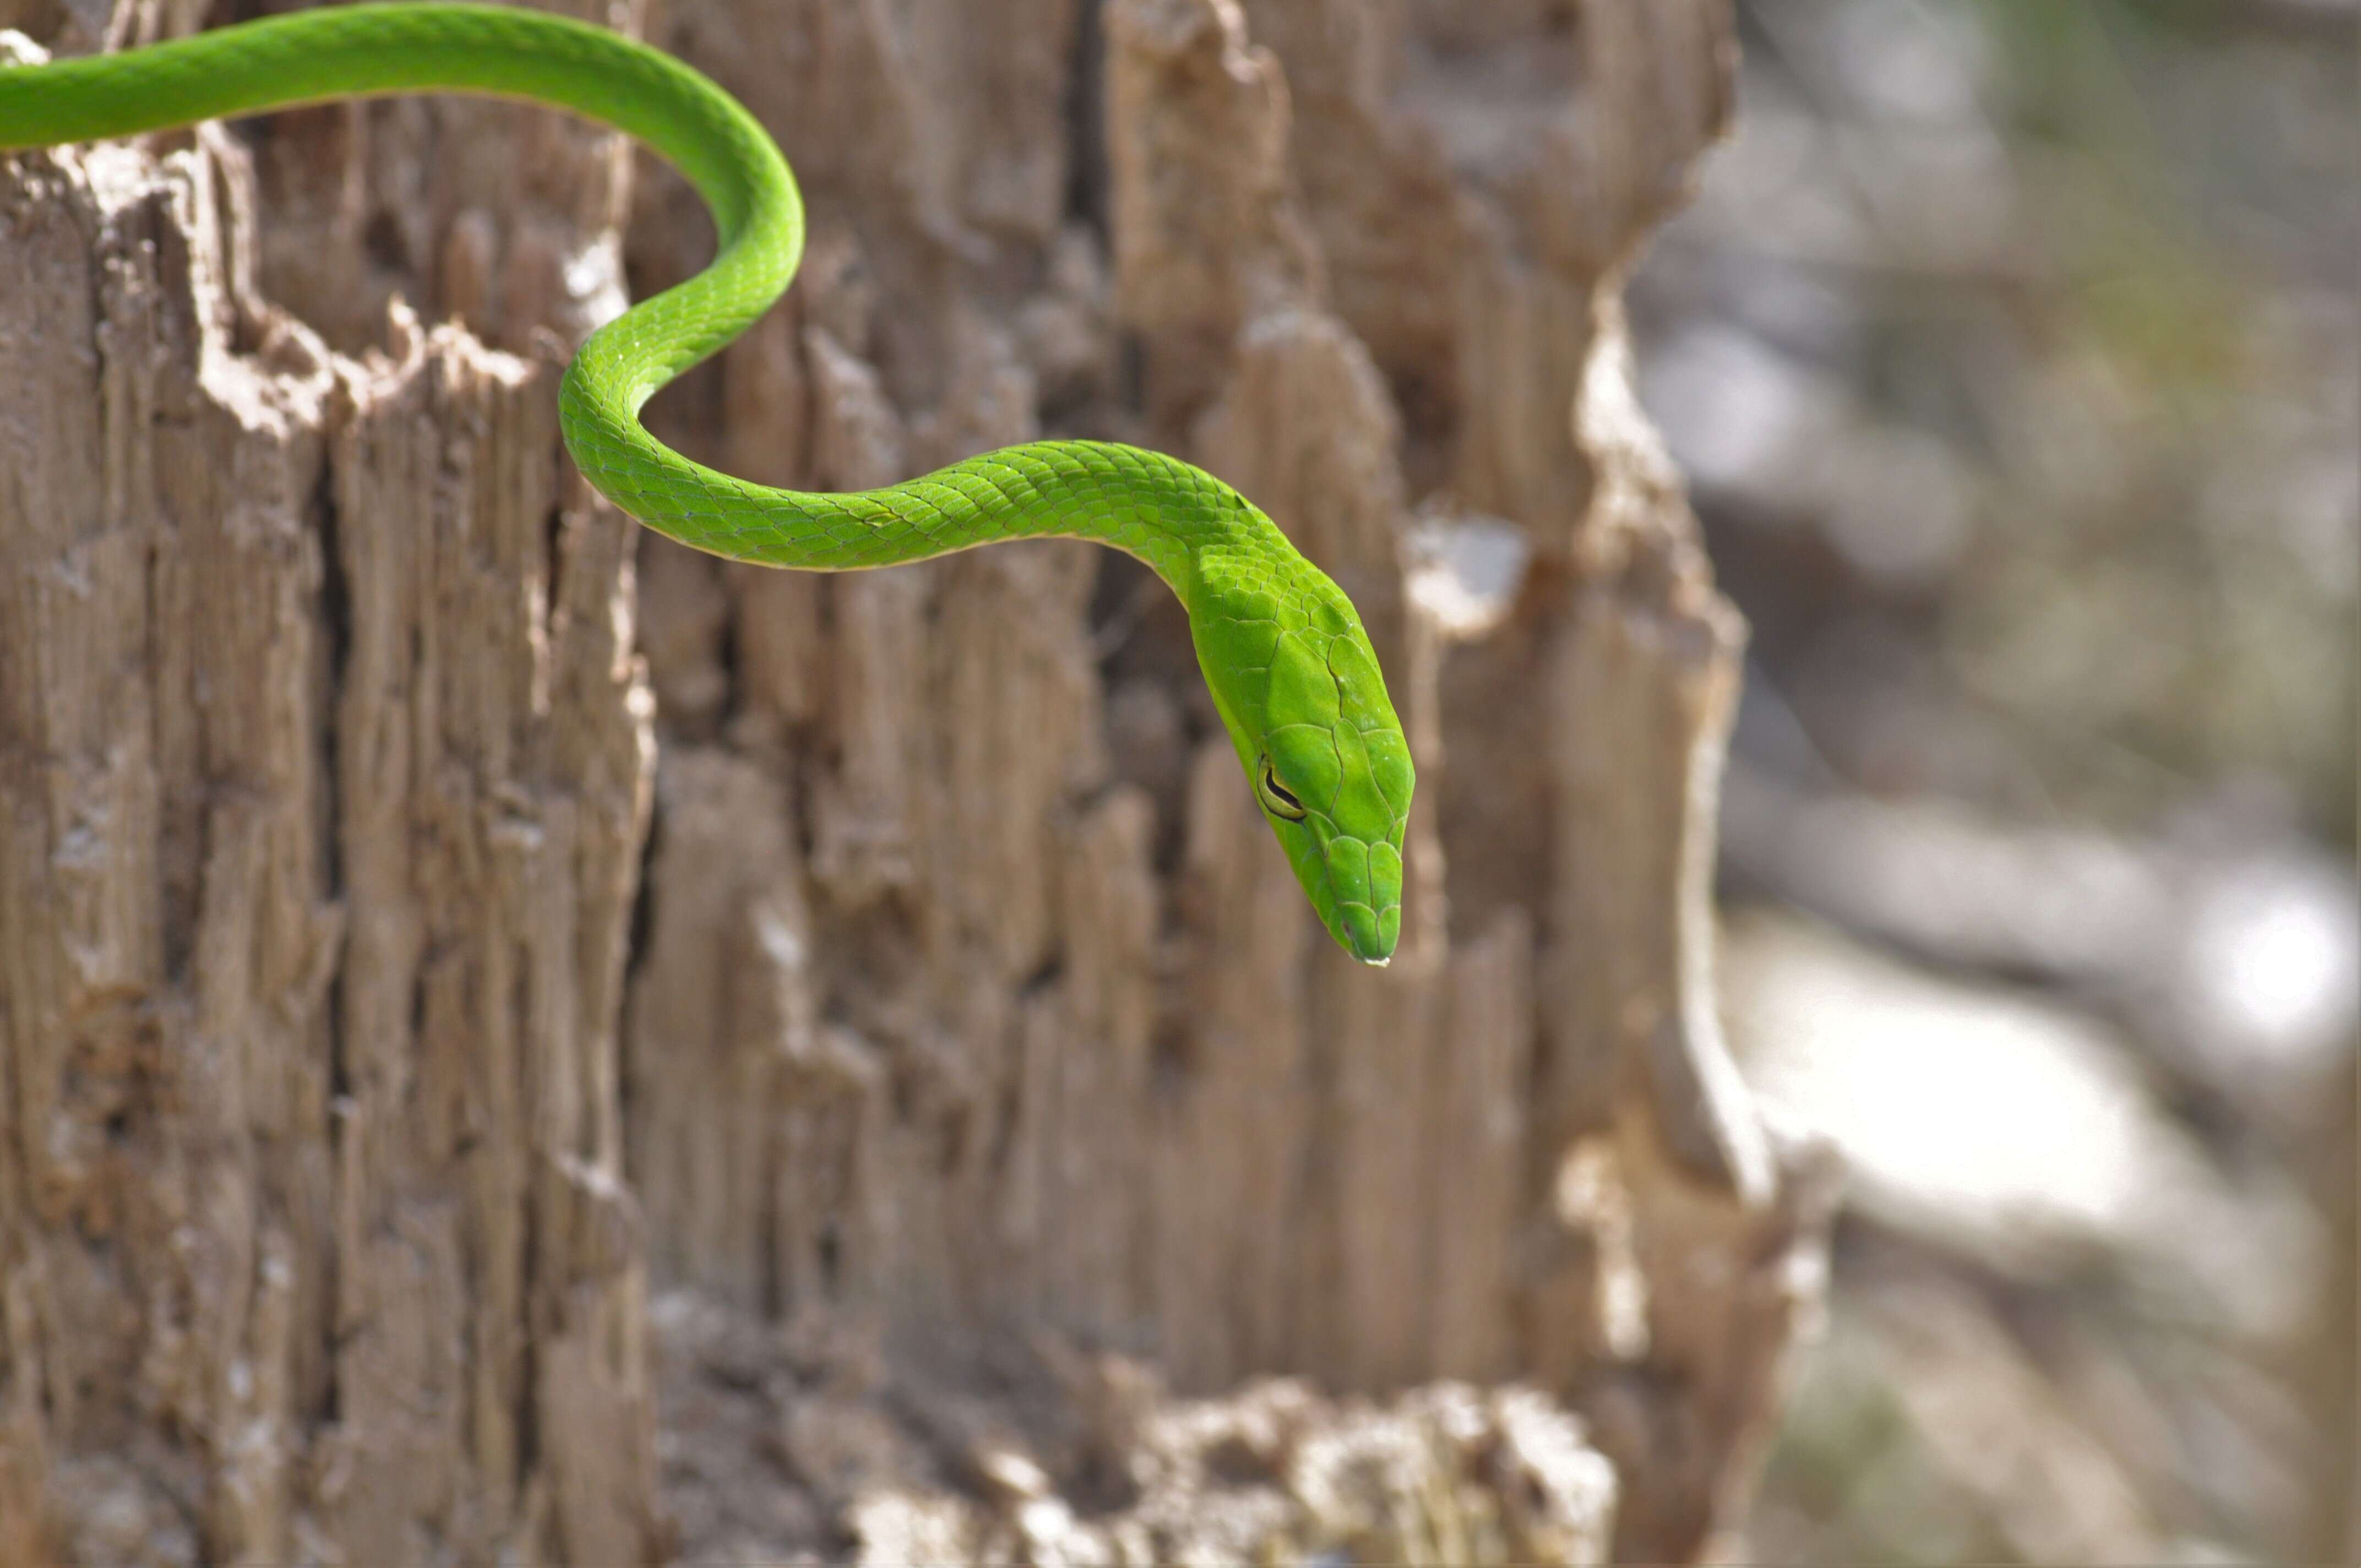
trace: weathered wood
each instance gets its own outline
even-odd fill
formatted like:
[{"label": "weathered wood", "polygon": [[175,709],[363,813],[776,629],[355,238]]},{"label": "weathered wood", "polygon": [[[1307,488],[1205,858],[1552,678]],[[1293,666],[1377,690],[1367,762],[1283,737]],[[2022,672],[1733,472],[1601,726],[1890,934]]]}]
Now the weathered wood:
[{"label": "weathered wood", "polygon": [[[1402,951],[1382,974],[1329,950],[1214,728],[1170,597],[1126,562],[1053,543],[834,579],[719,565],[644,534],[579,489],[555,445],[552,365],[620,295],[685,277],[710,243],[680,181],[592,127],[500,104],[384,104],[288,115],[249,144],[219,134],[0,161],[0,1550],[101,1561],[653,1556],[1009,1541],[1155,1450],[1168,1510],[1244,1460],[1187,1422],[1286,1427],[1262,1461],[1316,1540],[1389,1547],[1378,1514],[1420,1486],[1474,1487],[1463,1548],[1597,1556],[1612,1492],[1620,1555],[1692,1558],[1741,1506],[1822,1223],[1822,1184],[1757,1128],[1712,1019],[1708,916],[1713,796],[1741,630],[1712,585],[1678,486],[1631,399],[1616,302],[1622,269],[1727,115],[1729,15],[1719,0],[1467,8],[1444,1],[1031,0],[983,26],[973,6],[703,1],[565,9],[637,27],[719,76],[782,135],[812,199],[811,257],[791,302],[651,411],[667,438],[761,480],[859,488],[1048,430],[1159,440],[1245,486],[1363,606],[1422,769]],[[1450,540],[1487,527],[1513,544],[1512,581],[1453,585]],[[1273,1372],[1401,1402],[1389,1412],[1237,1389]],[[1229,1413],[1194,1415],[1098,1352],[1118,1350]],[[653,1277],[675,1344],[661,1398],[643,1298]],[[1333,1484],[1320,1453],[1365,1455],[1371,1488]],[[1551,1398],[1430,1386],[1539,1379]],[[1563,1539],[1510,1516],[1565,1506]],[[1442,554],[1411,558],[1412,505]]]},{"label": "weathered wood", "polygon": [[652,1541],[655,1506],[634,1209],[622,1187],[616,1052],[626,933],[653,753],[622,586],[628,521],[572,493],[554,459],[553,370],[390,317],[390,355],[347,360],[251,290],[245,154],[212,131],[160,162],[126,148],[19,156],[4,162],[9,488],[0,534],[9,595],[0,661],[10,834],[0,912],[11,1101],[5,1216],[9,1385],[40,1393],[11,1473],[41,1478],[22,1501],[58,1552],[91,1562],[569,1552]]}]

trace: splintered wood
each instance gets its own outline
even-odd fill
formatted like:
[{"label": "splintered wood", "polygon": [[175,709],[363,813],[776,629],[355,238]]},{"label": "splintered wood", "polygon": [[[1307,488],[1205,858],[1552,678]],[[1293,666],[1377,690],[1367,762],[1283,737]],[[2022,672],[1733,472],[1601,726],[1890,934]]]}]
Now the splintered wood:
[{"label": "splintered wood", "polygon": [[[592,126],[511,106],[418,101],[302,111],[243,141],[214,131],[0,161],[0,1560],[620,1562],[809,1553],[1349,1551],[1415,1560],[1689,1560],[1738,1521],[1826,1216],[1816,1168],[1758,1127],[1713,1020],[1708,902],[1719,760],[1742,637],[1627,382],[1616,290],[1728,115],[1730,20],[1723,0],[1409,1],[1029,0],[1015,5],[555,5],[639,28],[719,78],[783,137],[815,214],[807,271],[788,302],[649,414],[690,454],[772,483],[866,487],[1045,431],[1151,442],[1200,460],[1257,497],[1363,608],[1420,762],[1402,949],[1381,974],[1341,956],[1313,922],[1212,719],[1176,607],[1130,563],[1078,543],[1031,543],[832,579],[723,565],[645,534],[579,487],[555,439],[555,367],[616,303],[702,266],[711,233],[676,177]],[[1488,620],[1440,612],[1405,570],[1413,507],[1424,530],[1491,529],[1515,546]],[[124,5],[124,36],[153,36],[171,7]]]}]

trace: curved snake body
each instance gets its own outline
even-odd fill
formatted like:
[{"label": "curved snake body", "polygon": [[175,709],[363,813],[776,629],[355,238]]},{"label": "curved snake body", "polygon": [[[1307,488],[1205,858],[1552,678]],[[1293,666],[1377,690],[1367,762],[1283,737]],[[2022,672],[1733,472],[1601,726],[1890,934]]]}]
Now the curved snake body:
[{"label": "curved snake body", "polygon": [[836,495],[753,485],[688,460],[651,437],[637,413],[657,389],[736,337],[785,292],[797,268],[805,227],[799,194],[780,149],[752,115],[713,82],[671,57],[589,25],[522,9],[424,3],[330,7],[272,17],[122,53],[0,71],[0,150],[89,141],[327,100],[418,92],[459,92],[521,99],[567,109],[630,134],[675,164],[710,205],[719,240],[711,266],[686,282],[632,307],[584,343],[560,386],[564,441],[588,482],[641,521],[690,546],[735,560],[810,570],[860,569],[911,562],[1012,538],[1061,536],[1091,539],[1134,554],[1162,576],[1187,607],[1199,663],[1258,803],[1324,925],[1356,958],[1383,964],[1396,947],[1412,762],[1363,626],[1348,598],[1239,493],[1200,469],[1151,451],[1086,441],[1042,441],[994,451],[885,488]]}]

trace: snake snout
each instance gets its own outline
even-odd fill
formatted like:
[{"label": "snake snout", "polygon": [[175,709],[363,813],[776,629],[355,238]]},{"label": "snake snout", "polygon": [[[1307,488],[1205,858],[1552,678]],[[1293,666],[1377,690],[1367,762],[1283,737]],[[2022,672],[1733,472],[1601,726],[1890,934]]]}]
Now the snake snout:
[{"label": "snake snout", "polygon": [[1349,903],[1339,905],[1338,915],[1344,944],[1356,959],[1373,967],[1383,967],[1389,962],[1394,945],[1393,935],[1380,920],[1378,913],[1366,905]]}]

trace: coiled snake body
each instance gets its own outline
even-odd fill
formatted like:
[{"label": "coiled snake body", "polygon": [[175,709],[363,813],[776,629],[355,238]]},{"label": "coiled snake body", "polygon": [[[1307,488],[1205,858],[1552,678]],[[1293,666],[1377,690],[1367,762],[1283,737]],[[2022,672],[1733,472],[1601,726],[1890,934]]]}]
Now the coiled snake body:
[{"label": "coiled snake body", "polygon": [[1238,492],[1199,469],[1157,453],[1104,443],[1046,440],[992,452],[886,488],[841,494],[796,492],[749,483],[689,461],[650,436],[637,412],[657,389],[736,337],[785,292],[799,262],[804,225],[800,197],[781,151],[752,115],[710,81],[667,55],[584,23],[519,9],[425,3],[339,6],[272,17],[124,53],[0,70],[0,150],[89,141],[324,100],[434,90],[489,94],[559,106],[634,136],[679,168],[711,208],[720,243],[711,266],[685,283],[632,307],[584,343],[560,386],[564,441],[588,482],[644,524],[691,546],[735,560],[818,571],[902,564],[1013,538],[1060,536],[1097,540],[1148,563],[1185,604],[1200,666],[1259,805],[1324,925],[1350,953],[1375,965],[1390,958],[1399,934],[1402,843],[1414,778],[1410,753],[1361,621],[1346,597]]}]

